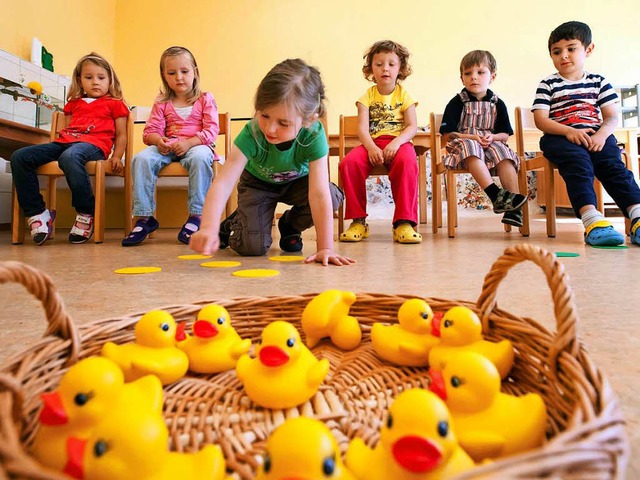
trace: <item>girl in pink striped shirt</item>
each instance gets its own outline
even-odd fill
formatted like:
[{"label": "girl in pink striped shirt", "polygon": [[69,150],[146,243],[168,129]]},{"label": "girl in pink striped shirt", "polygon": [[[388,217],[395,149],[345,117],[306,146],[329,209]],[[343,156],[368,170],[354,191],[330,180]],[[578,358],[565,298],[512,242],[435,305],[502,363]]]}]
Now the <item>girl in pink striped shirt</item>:
[{"label": "girl in pink striped shirt", "polygon": [[163,87],[153,106],[143,134],[143,141],[148,147],[137,154],[132,160],[133,190],[133,214],[136,218],[135,226],[128,236],[121,241],[123,246],[139,245],[151,233],[159,227],[159,222],[152,216],[156,208],[154,194],[159,170],[173,161],[179,161],[189,172],[188,199],[188,218],[178,235],[178,241],[188,244],[192,234],[199,230],[204,199],[213,179],[213,161],[219,160],[213,148],[219,131],[217,105],[211,93],[200,91],[200,77],[195,58],[187,48],[174,46],[164,51],[160,60],[160,70]]}]

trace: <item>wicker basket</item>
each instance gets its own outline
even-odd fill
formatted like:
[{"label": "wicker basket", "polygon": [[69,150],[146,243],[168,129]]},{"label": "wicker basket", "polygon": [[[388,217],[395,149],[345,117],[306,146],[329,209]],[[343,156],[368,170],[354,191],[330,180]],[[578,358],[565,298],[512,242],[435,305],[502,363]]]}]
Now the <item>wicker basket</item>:
[{"label": "wicker basket", "polygon": [[[629,450],[620,408],[608,381],[593,364],[576,339],[577,312],[562,264],[544,249],[523,244],[508,249],[494,264],[485,279],[481,294],[476,303],[426,298],[435,311],[444,311],[455,305],[467,305],[481,316],[485,337],[493,340],[506,338],[512,341],[517,350],[514,368],[503,384],[503,390],[512,393],[538,392],[545,399],[549,413],[547,432],[548,441],[542,448],[500,460],[473,470],[458,478],[550,478],[624,478]],[[389,403],[403,388],[428,386],[424,369],[393,367],[381,361],[372,351],[369,334],[373,322],[394,322],[398,308],[410,295],[389,295],[360,293],[350,310],[363,326],[363,343],[354,351],[344,352],[323,341],[313,350],[317,356],[328,358],[331,364],[330,374],[315,397],[300,407],[284,411],[253,407],[233,372],[206,376],[189,376],[165,388],[165,418],[170,431],[171,447],[178,451],[194,451],[211,442],[221,444],[229,468],[241,479],[252,479],[266,440],[272,430],[286,418],[303,414],[321,419],[329,425],[343,449],[351,437],[359,436],[372,445],[377,441],[380,424]],[[43,304],[49,324],[46,336],[31,348],[8,360],[0,370],[0,478],[57,479],[64,477],[45,468],[29,457],[27,450],[33,439],[39,405],[39,394],[55,387],[68,367],[80,358],[98,354],[104,341],[125,342],[133,340],[133,328],[140,314],[75,326],[65,311],[62,301],[48,276],[33,268],[17,262],[0,262],[0,282],[20,282]],[[532,319],[519,317],[496,308],[496,290],[509,269],[524,260],[532,260],[544,271],[552,294],[558,332],[552,334]],[[228,309],[235,327],[242,337],[256,340],[265,326],[276,318],[297,322],[304,308],[315,294],[298,296],[256,297],[215,301]],[[178,320],[192,320],[200,308],[211,301],[165,308]]]}]

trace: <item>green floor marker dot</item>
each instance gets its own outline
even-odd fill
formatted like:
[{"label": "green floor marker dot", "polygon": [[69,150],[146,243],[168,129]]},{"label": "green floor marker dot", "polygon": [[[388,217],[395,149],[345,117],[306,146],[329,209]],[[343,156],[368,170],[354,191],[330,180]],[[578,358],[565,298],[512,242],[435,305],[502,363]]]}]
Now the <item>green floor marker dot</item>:
[{"label": "green floor marker dot", "polygon": [[609,246],[604,246],[590,245],[594,248],[603,249],[628,249],[629,247],[625,245]]},{"label": "green floor marker dot", "polygon": [[579,257],[580,255],[580,254],[573,252],[555,252],[555,256],[558,257]]}]

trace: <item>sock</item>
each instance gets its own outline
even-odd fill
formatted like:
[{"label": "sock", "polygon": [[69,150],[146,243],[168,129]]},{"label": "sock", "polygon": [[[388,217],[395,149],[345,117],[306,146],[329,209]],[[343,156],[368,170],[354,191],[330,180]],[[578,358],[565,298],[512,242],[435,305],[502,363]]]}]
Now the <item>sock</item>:
[{"label": "sock", "polygon": [[633,223],[639,218],[640,218],[640,204],[636,204],[629,207],[628,207],[627,211],[629,215],[629,217]]},{"label": "sock", "polygon": [[604,216],[601,212],[594,208],[589,210],[582,214],[581,219],[586,230],[590,225],[596,222],[605,220]]},{"label": "sock", "polygon": [[491,183],[489,186],[484,189],[485,192],[492,202],[496,202],[500,188],[495,183]]}]

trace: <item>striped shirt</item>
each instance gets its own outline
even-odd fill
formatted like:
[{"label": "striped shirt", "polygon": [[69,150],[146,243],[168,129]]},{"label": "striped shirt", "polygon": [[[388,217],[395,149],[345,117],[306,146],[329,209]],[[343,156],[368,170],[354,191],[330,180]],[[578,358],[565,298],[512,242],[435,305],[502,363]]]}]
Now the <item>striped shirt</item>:
[{"label": "striped shirt", "polygon": [[542,80],[538,86],[532,110],[549,110],[549,118],[559,123],[580,129],[593,128],[597,130],[602,123],[601,112],[602,107],[620,102],[618,96],[608,81],[603,76],[586,72],[581,80],[574,81],[565,79],[556,73]]}]

